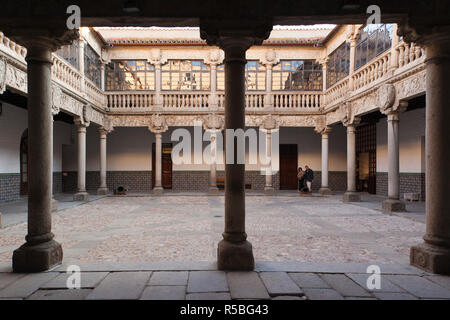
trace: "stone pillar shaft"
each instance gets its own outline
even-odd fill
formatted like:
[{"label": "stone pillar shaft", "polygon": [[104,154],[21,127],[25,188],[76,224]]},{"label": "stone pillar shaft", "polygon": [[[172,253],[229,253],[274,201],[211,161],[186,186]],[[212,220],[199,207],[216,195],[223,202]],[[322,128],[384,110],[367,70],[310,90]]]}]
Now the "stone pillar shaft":
[{"label": "stone pillar shaft", "polygon": [[331,190],[329,188],[329,156],[328,158],[329,150],[329,143],[328,145],[329,137],[329,133],[331,129],[327,129],[329,130],[324,130],[321,135],[322,139],[321,140],[322,153],[321,158],[322,169],[321,178],[321,187],[319,191],[322,195],[327,195],[332,194]]},{"label": "stone pillar shaft", "polygon": [[156,133],[155,134],[155,150],[155,185],[153,189],[154,194],[158,194],[162,193],[163,188],[162,187],[162,134],[158,132]]},{"label": "stone pillar shaft", "polygon": [[217,193],[218,190],[217,185],[216,175],[217,159],[216,160],[217,154],[217,135],[215,130],[211,130],[210,134],[212,135],[210,137],[211,141],[211,154],[210,175],[210,193]]},{"label": "stone pillar shaft", "polygon": [[[225,163],[225,229],[223,235],[223,239],[218,246],[218,268],[221,270],[254,270],[254,259],[251,244],[246,240],[247,236],[245,232],[245,164],[238,164],[237,157],[237,153],[238,147],[235,140],[233,144],[234,152],[234,159],[233,163]],[[246,51],[253,41],[249,38],[243,37],[229,38],[222,39],[221,47],[225,52],[225,129],[245,129],[245,77]],[[229,151],[226,146],[225,153]],[[228,142],[224,145],[228,146]]]},{"label": "stone pillar shaft", "polygon": [[86,201],[90,198],[86,190],[86,124],[82,123],[80,119],[75,121],[77,126],[78,142],[77,140],[78,152],[78,161],[77,184],[77,192],[74,196],[74,201]]},{"label": "stone pillar shaft", "polygon": [[347,191],[352,192],[356,192],[356,133],[355,135],[356,127],[349,125],[347,128]]},{"label": "stone pillar shaft", "polygon": [[410,260],[413,265],[430,272],[450,275],[450,203],[449,199],[450,181],[450,172],[449,168],[450,158],[450,126],[448,122],[450,118],[450,109],[448,105],[450,98],[450,91],[448,87],[450,80],[450,39],[447,32],[443,39],[433,39],[426,47],[426,70],[427,74],[426,81],[426,171],[426,233],[424,237],[425,243],[411,248]]},{"label": "stone pillar shaft", "polygon": [[360,196],[356,191],[356,132],[355,134],[356,128],[354,125],[349,124],[347,127],[347,190],[344,196],[344,202],[356,202],[360,200]]},{"label": "stone pillar shaft", "polygon": [[47,270],[53,266],[61,263],[63,254],[61,245],[53,240],[54,236],[51,230],[52,225],[51,218],[52,185],[53,131],[53,122],[51,110],[51,103],[52,95],[51,80],[52,52],[49,46],[40,39],[35,42],[31,41],[27,49],[28,105],[28,135],[29,139],[28,154],[29,158],[28,167],[28,217],[26,243],[13,252],[13,272],[37,272]]},{"label": "stone pillar shaft", "polygon": [[399,135],[399,121],[398,114],[392,114],[388,115],[388,119],[387,123],[388,129],[388,198],[390,199],[399,200]]},{"label": "stone pillar shaft", "polygon": [[155,66],[155,92],[156,106],[158,107],[162,107],[163,103],[161,95],[161,64],[159,63],[157,63],[153,66]]},{"label": "stone pillar shaft", "polygon": [[105,195],[108,193],[107,182],[107,131],[101,128],[99,129],[100,143],[100,186],[97,192],[98,194]]},{"label": "stone pillar shaft", "polygon": [[271,148],[272,144],[271,139],[271,130],[267,130],[266,135],[266,156],[269,161],[267,166],[266,173],[266,182],[265,189],[269,189],[272,188],[273,190],[272,173],[272,161]]},{"label": "stone pillar shaft", "polygon": [[398,112],[393,112],[388,114],[387,124],[388,134],[388,199],[383,202],[382,207],[383,212],[388,213],[405,211],[405,206],[404,202],[400,200],[400,183],[399,160],[399,116]]}]

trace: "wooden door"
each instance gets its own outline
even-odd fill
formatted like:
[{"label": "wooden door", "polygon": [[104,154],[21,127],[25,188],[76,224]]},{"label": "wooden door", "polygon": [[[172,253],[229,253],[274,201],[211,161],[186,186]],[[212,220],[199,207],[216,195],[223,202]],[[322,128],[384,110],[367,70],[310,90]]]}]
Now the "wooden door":
[{"label": "wooden door", "polygon": [[[172,189],[172,158],[171,160],[172,144],[170,143],[162,143],[162,187],[165,189]],[[154,142],[152,145],[152,186],[156,185],[155,184],[155,171],[156,171],[155,167],[156,159],[155,161],[156,151],[156,145]]]},{"label": "wooden door", "polygon": [[280,190],[294,190],[298,189],[297,171],[298,161],[297,144],[280,144]]},{"label": "wooden door", "polygon": [[376,194],[376,123],[367,123],[369,124],[362,125],[357,128],[356,135],[356,151],[357,159],[358,161],[362,154],[368,154],[367,159],[368,163],[364,164],[368,167],[368,175],[365,180],[360,180],[360,164],[357,160],[357,168],[358,173],[356,178],[357,178],[357,191],[366,191],[371,194]]},{"label": "wooden door", "polygon": [[22,136],[20,144],[20,195],[27,195],[28,193],[28,177],[29,179],[28,172],[28,130],[26,129]]}]

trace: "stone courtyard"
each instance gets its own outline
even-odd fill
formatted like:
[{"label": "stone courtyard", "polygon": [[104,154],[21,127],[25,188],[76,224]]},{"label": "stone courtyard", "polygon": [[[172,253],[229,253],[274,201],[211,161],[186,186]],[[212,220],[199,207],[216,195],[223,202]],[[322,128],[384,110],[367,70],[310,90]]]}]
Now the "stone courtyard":
[{"label": "stone courtyard", "polygon": [[[180,261],[217,261],[216,250],[224,228],[224,197],[210,197],[203,195],[189,195],[167,194],[162,197],[143,196],[127,197],[106,197],[76,206],[68,206],[61,202],[62,209],[53,215],[53,229],[57,240],[62,244],[64,251],[64,262],[127,262]],[[375,264],[397,263],[408,264],[410,246],[420,242],[425,230],[425,223],[411,217],[389,216],[371,208],[369,200],[358,204],[343,204],[339,196],[325,197],[301,197],[294,193],[285,193],[272,198],[255,194],[247,197],[246,222],[248,238],[253,246],[256,261],[336,262],[340,263],[357,262]],[[26,222],[17,222],[0,230],[0,262],[11,262],[13,250],[20,246],[26,234]]]},{"label": "stone courtyard", "polygon": [[[253,244],[256,263],[255,272],[226,272],[217,270],[216,248],[223,230],[224,196],[211,197],[199,194],[166,194],[160,197],[138,195],[123,197],[96,197],[88,203],[75,202],[62,195],[58,195],[60,210],[53,214],[53,230],[64,251],[63,265],[44,273],[30,274],[11,273],[12,251],[20,245],[26,232],[26,215],[18,212],[25,209],[25,203],[3,204],[1,209],[11,212],[5,214],[7,224],[0,232],[0,299],[78,299],[220,300],[237,299],[315,300],[332,299],[383,300],[450,299],[450,278],[425,272],[408,265],[409,248],[420,241],[425,230],[423,203],[407,203],[408,212],[400,216],[382,214],[378,208],[382,198],[365,195],[362,202],[354,204],[343,204],[339,195],[303,197],[287,192],[270,197],[254,194],[247,195],[247,237]],[[366,285],[368,265],[378,265],[381,270],[381,290],[369,290]],[[81,270],[81,289],[67,290],[67,266],[77,264]]]}]

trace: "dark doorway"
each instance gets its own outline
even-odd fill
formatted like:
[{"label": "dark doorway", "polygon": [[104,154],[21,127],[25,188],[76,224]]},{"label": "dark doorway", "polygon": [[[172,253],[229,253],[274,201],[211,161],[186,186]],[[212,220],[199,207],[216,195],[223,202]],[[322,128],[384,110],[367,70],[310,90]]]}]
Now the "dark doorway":
[{"label": "dark doorway", "polygon": [[[172,161],[171,157],[172,149],[172,143],[162,143],[162,187],[165,189],[172,189]],[[156,170],[155,167],[156,145],[154,142],[152,145],[152,188],[155,184],[155,174]]]},{"label": "dark doorway", "polygon": [[28,129],[26,129],[22,135],[20,145],[20,195],[24,196],[28,194]]},{"label": "dark doorway", "polygon": [[298,189],[297,173],[298,157],[297,148],[297,144],[281,144],[280,147],[280,190],[294,190]]},{"label": "dark doorway", "polygon": [[357,191],[366,191],[371,194],[376,194],[376,123],[369,123],[358,127],[356,134],[356,143],[357,165]]}]

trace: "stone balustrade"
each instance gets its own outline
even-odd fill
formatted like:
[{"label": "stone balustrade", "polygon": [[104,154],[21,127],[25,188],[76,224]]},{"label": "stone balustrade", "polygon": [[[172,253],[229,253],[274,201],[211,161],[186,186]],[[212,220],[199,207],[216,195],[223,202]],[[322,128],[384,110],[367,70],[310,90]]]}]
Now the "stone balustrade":
[{"label": "stone balustrade", "polygon": [[54,53],[52,59],[53,60],[52,73],[53,78],[57,80],[63,86],[68,86],[74,91],[78,93],[82,93],[82,84],[83,78],[80,72],[77,70],[63,59],[59,57]]},{"label": "stone balustrade", "polygon": [[210,93],[206,93],[204,92],[200,93],[196,92],[183,92],[178,91],[174,92],[164,92],[161,94],[162,98],[162,106],[164,110],[181,110],[192,111],[201,110],[207,108],[208,106],[209,97]]},{"label": "stone balustrade", "polygon": [[383,54],[377,57],[371,62],[370,62],[356,71],[352,76],[353,82],[353,90],[358,90],[375,81],[384,77],[387,73],[389,69],[391,57],[391,53],[392,52],[388,51]]},{"label": "stone balustrade", "polygon": [[144,91],[121,91],[117,92],[105,92],[107,102],[110,112],[120,112],[145,111],[148,110],[149,112],[156,103],[155,94],[154,92]]},{"label": "stone balustrade", "polygon": [[[370,91],[374,86],[378,86],[400,73],[407,72],[424,63],[425,59],[425,50],[413,43],[408,44],[400,40],[399,43],[324,91],[315,91],[311,92],[301,91],[247,91],[245,97],[246,110],[258,112],[285,111],[291,111],[295,113],[306,113],[332,110],[353,96],[362,94],[366,91]],[[62,87],[80,97],[80,101],[87,101],[102,111],[108,106],[110,112],[127,113],[138,112],[169,111],[206,112],[210,110],[223,110],[225,97],[223,91],[215,92],[171,91],[124,91],[104,92],[91,81],[85,77],[74,67],[54,53],[52,71],[53,81]],[[0,31],[0,54],[6,57],[9,63],[14,63],[7,68],[22,68],[22,72],[26,71],[26,49],[7,38]],[[9,85],[17,90],[26,92],[26,85],[19,86],[16,78],[16,84]],[[19,79],[20,70],[15,73]],[[26,82],[26,72],[24,76]]]}]

